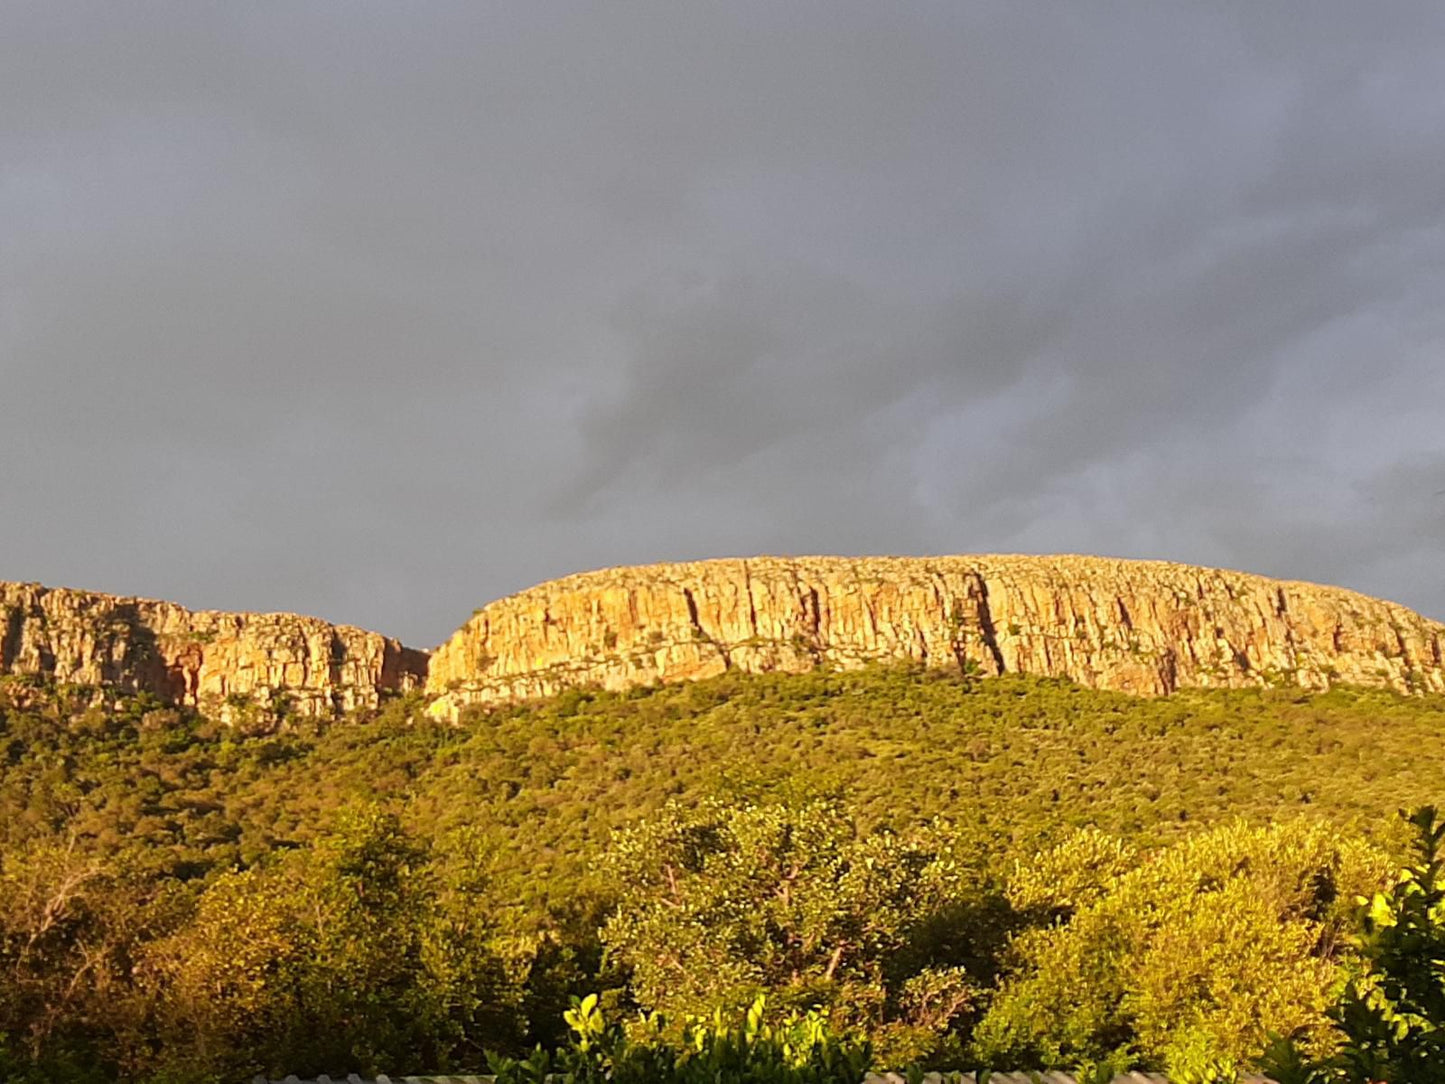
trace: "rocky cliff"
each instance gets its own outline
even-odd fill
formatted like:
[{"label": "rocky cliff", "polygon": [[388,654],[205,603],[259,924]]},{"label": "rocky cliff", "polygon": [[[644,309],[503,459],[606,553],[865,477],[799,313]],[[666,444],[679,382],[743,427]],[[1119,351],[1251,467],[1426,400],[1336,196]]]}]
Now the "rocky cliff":
[{"label": "rocky cliff", "polygon": [[1445,627],[1400,606],[1341,589],[1168,563],[1077,557],[978,556],[921,559],[765,558],[623,568],[571,576],[486,605],[432,656],[427,684],[435,715],[454,718],[462,707],[547,695],[584,684],[619,690],[644,683],[684,681],[724,673],[858,667],[874,661],[905,660],[985,675],[1013,672],[1069,678],[1087,686],[1158,695],[1186,687],[1239,687],[1280,684],[1322,688],[1339,681],[1414,691],[1445,692]]},{"label": "rocky cliff", "polygon": [[237,697],[267,705],[283,697],[292,709],[314,717],[377,704],[383,692],[419,687],[426,676],[426,655],[378,634],[297,615],[191,611],[171,603],[24,584],[0,583],[0,673],[42,676],[64,682],[150,692],[170,703],[225,709]]},{"label": "rocky cliff", "polygon": [[589,685],[618,690],[646,683],[685,681],[722,673],[851,668],[882,661],[909,661],[984,676],[1013,672],[1068,678],[1085,685],[1153,696],[1181,688],[1280,685],[1323,688],[1335,682],[1383,686],[1403,692],[1445,692],[1445,627],[1397,605],[1335,588],[1174,564],[1081,557],[982,556],[930,558],[755,558],[615,569],[566,577],[485,606],[430,657],[378,634],[296,615],[192,611],[170,603],[0,582],[0,672],[153,693],[167,702],[210,708],[226,718],[228,702],[285,703],[305,715],[326,716],[377,704],[385,693],[425,687],[435,715],[455,719],[468,704],[500,704]]}]

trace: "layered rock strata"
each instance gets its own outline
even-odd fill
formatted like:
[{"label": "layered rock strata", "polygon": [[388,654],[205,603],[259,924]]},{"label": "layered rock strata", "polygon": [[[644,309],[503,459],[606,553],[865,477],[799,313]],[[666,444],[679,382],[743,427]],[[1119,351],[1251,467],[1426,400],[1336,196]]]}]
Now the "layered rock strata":
[{"label": "layered rock strata", "polygon": [[1012,672],[1068,678],[1087,686],[1151,695],[1188,687],[1297,686],[1322,689],[1337,681],[1387,687],[1403,692],[1445,692],[1445,627],[1398,605],[1336,588],[1177,564],[1070,556],[964,556],[933,558],[756,558],[623,568],[570,576],[486,605],[431,657],[427,685],[437,716],[455,718],[466,705],[505,703],[589,685],[618,690],[646,683],[693,680],[727,672],[804,671],[818,667],[853,668],[880,661],[908,661],[986,676]]},{"label": "layered rock strata", "polygon": [[277,706],[283,699],[288,709],[318,718],[377,704],[384,693],[420,687],[426,676],[426,655],[376,633],[298,615],[192,611],[171,603],[20,583],[0,583],[0,674],[31,675],[68,683],[150,692],[168,703],[224,710],[240,701]]}]

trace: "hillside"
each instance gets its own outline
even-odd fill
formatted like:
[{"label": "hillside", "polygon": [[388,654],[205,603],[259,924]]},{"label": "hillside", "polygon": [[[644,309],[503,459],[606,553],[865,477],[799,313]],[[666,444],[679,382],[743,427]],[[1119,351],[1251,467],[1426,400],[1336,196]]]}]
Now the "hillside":
[{"label": "hillside", "polygon": [[[1036,868],[1086,886],[1126,864],[1149,913],[1218,921],[1218,906],[1262,898],[1248,878],[1310,887],[1330,908],[1295,902],[1226,928],[1273,954],[1263,964],[1240,948],[1247,974],[1219,1012],[1249,1011],[1292,975],[1317,975],[1316,994],[1332,988],[1335,953],[1317,964],[1308,946],[1337,946],[1348,903],[1387,869],[1357,839],[1399,850],[1394,811],[1445,795],[1445,696],[1360,688],[1183,690],[1169,697],[1140,697],[1013,673],[987,679],[948,668],[899,665],[797,674],[731,672],[696,681],[610,692],[575,690],[520,705],[464,708],[456,724],[434,719],[420,690],[331,719],[293,715],[278,729],[237,727],[154,698],[15,677],[0,678],[0,949],[18,981],[1,1000],[0,1078],[10,1057],[41,1066],[28,1080],[216,1082],[270,1072],[481,1066],[483,1046],[521,1051],[553,1041],[568,995],[609,988],[614,1004],[659,1007],[658,994],[635,969],[659,954],[641,943],[635,959],[604,957],[601,937],[617,914],[644,915],[658,877],[617,873],[618,830],[661,824],[714,807],[737,810],[739,831],[809,825],[825,872],[834,846],[899,856],[937,830],[957,859],[955,878],[908,939],[863,961],[848,983],[795,988],[788,978],[759,980],[778,998],[830,998],[898,1058],[922,1052],[954,1064],[1032,965],[1006,951],[1012,931],[1053,929],[1054,915],[1011,903]],[[734,1002],[706,977],[753,972],[747,937],[731,947],[696,941],[709,966],[680,965],[702,983],[682,1008]],[[918,1032],[900,999],[930,959],[965,1000]],[[1173,976],[1182,964],[1168,937],[1158,955],[1108,957],[1119,1000],[1138,974]],[[776,897],[752,850],[733,889],[700,873],[695,890],[735,916],[734,889]],[[862,895],[870,922],[884,899],[914,900],[917,871],[905,864]],[[998,1064],[1058,1064],[1049,1030],[997,1049]],[[1104,1053],[1115,1030],[1102,1024],[1069,1050],[1062,1065]],[[1048,995],[1057,1008],[1090,1004],[1100,980],[1095,975]],[[1269,1016],[1241,1038],[1211,1029],[1209,1042],[1252,1053]],[[1192,869],[1211,886],[1219,867],[1241,883],[1195,901]],[[1120,838],[1113,844],[1070,845],[1071,832],[1088,825]],[[1162,1039],[1140,1049],[1147,1064],[1173,1063]],[[1279,929],[1304,948],[1285,951],[1266,938]],[[809,899],[836,900],[828,873]],[[1057,843],[1064,858],[1038,865],[1037,852]],[[1155,901],[1153,863],[1170,874]],[[1319,1028],[1319,1003],[1304,1018]]]},{"label": "hillside", "polygon": [[971,676],[1024,675],[1065,678],[1091,688],[1154,696],[1191,688],[1327,687],[1341,683],[1412,693],[1445,692],[1445,627],[1398,605],[1335,588],[1175,564],[1085,557],[962,556],[931,558],[757,558],[609,569],[546,583],[482,607],[430,657],[378,634],[297,615],[193,612],[172,604],[24,584],[0,584],[0,672],[69,683],[120,688],[228,717],[247,702],[266,707],[273,721],[289,713],[330,718],[424,684],[432,715],[454,722],[466,706],[509,704],[590,686],[616,691],[720,675],[855,669],[875,663],[909,663]]},{"label": "hillside", "polygon": [[344,806],[377,801],[402,810],[406,822],[429,838],[464,828],[487,838],[500,891],[529,923],[576,895],[611,831],[678,799],[823,794],[838,796],[863,826],[908,825],[943,814],[1003,851],[1025,850],[1076,825],[1092,824],[1146,843],[1238,816],[1260,823],[1297,813],[1368,829],[1399,808],[1445,795],[1445,697],[1349,688],[1313,693],[1297,690],[1204,690],[1146,699],[1025,676],[963,680],[945,670],[876,667],[847,673],[724,675],[694,683],[615,693],[576,692],[499,710],[468,709],[459,727],[430,720],[417,696],[349,716],[346,727],[296,724],[279,733],[244,736],[197,715],[124,698],[112,707],[88,707],[84,699],[0,685],[0,739],[8,752],[0,774],[0,843],[64,831],[103,851],[138,849],[150,867],[194,878],[314,838]]}]

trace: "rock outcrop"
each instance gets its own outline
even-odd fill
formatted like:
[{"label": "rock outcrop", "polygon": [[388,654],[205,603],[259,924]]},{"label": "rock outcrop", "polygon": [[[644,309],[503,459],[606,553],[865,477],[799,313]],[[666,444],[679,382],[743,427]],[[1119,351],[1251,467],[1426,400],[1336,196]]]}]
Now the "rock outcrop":
[{"label": "rock outcrop", "polygon": [[618,691],[643,684],[692,680],[724,673],[856,668],[874,662],[907,661],[985,676],[1014,672],[1067,678],[1088,686],[1151,696],[1186,688],[1286,685],[1317,689],[1339,682],[1387,687],[1402,692],[1445,692],[1445,626],[1395,604],[1341,589],[1168,563],[1080,557],[964,556],[932,558],[754,558],[622,568],[566,577],[487,605],[430,656],[375,633],[297,615],[191,611],[172,603],[0,582],[0,674],[33,675],[67,683],[152,693],[164,701],[228,714],[250,702],[322,718],[377,705],[385,694],[425,687],[435,716],[455,719],[467,705],[508,703],[593,685]]},{"label": "rock outcrop", "polygon": [[372,632],[297,615],[192,611],[171,603],[20,583],[0,583],[0,673],[39,676],[67,683],[149,692],[169,703],[219,709],[222,715],[239,700],[275,706],[283,699],[289,709],[311,716],[329,716],[356,708],[376,706],[383,693],[420,687],[426,676],[426,655]]},{"label": "rock outcrop", "polygon": [[427,687],[437,716],[455,718],[465,705],[503,703],[589,685],[618,690],[645,683],[685,681],[723,673],[858,667],[875,661],[904,660],[989,676],[1009,672],[1064,677],[1088,686],[1152,695],[1187,687],[1241,687],[1282,684],[1322,689],[1335,682],[1384,686],[1404,692],[1445,692],[1445,626],[1391,603],[1336,588],[1168,563],[1079,557],[962,556],[937,558],[756,558],[616,569],[570,576],[486,605],[431,657]]}]

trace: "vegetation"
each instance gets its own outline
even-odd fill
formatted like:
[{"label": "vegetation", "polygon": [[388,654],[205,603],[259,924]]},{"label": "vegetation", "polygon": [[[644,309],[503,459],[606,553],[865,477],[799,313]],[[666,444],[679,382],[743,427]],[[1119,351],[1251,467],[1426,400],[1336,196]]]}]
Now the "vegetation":
[{"label": "vegetation", "polygon": [[554,1055],[540,1048],[527,1060],[494,1056],[489,1062],[499,1084],[542,1084],[552,1074],[582,1084],[713,1084],[723,1081],[756,1082],[760,1084],[857,1084],[872,1062],[868,1044],[838,1034],[830,1028],[826,1016],[816,1010],[792,1014],[775,1025],[766,1022],[764,997],[754,1000],[739,1025],[726,1020],[720,1011],[710,1019],[689,1017],[677,1038],[669,1038],[664,1020],[657,1016],[645,1017],[633,1034],[605,1018],[595,995],[588,995],[565,1014],[573,1033],[572,1041]]},{"label": "vegetation", "polygon": [[1415,830],[1411,861],[1401,870],[1392,888],[1361,900],[1358,928],[1353,940],[1354,953],[1347,960],[1348,981],[1329,1014],[1342,1041],[1331,1056],[1312,1059],[1302,1056],[1295,1036],[1277,1041],[1262,1060],[1282,1084],[1323,1084],[1332,1080],[1361,1084],[1378,1081],[1435,1084],[1445,1080],[1445,863],[1445,828],[1434,807],[1422,807],[1407,818]]},{"label": "vegetation", "polygon": [[0,1080],[200,1082],[311,1073],[457,1071],[495,1065],[507,1084],[542,1066],[654,1081],[748,1066],[751,1079],[809,1084],[849,1072],[865,1048],[878,1066],[1153,1066],[1202,1080],[1271,1060],[1305,1080],[1431,1080],[1445,1033],[1445,919],[1435,822],[1392,815],[1445,793],[1445,699],[1356,690],[1188,693],[1150,701],[1019,676],[975,681],[903,668],[840,674],[737,676],[616,695],[573,692],[542,703],[468,716],[459,728],[430,722],[411,699],[328,726],[257,710],[243,730],[142,698],[0,678]]},{"label": "vegetation", "polygon": [[1141,1060],[1187,1074],[1239,1069],[1279,1034],[1297,1035],[1311,1050],[1329,1049],[1333,1041],[1327,1016],[1337,981],[1337,946],[1352,925],[1353,899],[1385,880],[1389,868],[1372,849],[1314,825],[1297,823],[1260,829],[1229,825],[1199,834],[1173,847],[1142,856],[1127,870],[1088,863],[1093,841],[1081,849],[1071,842],[1046,859],[1045,866],[1101,874],[1092,884],[1070,885],[1053,899],[1031,870],[1016,879],[1012,895],[1023,908],[1043,906],[1063,916],[1053,924],[1031,923],[1011,947],[1012,967],[974,1037],[989,1062],[1066,1064],[1127,1050]]},{"label": "vegetation", "polygon": [[1415,861],[1404,869],[1392,890],[1374,895],[1364,916],[1359,942],[1359,966],[1336,1010],[1337,1021],[1349,1039],[1342,1056],[1345,1073],[1355,1079],[1419,1081],[1423,1084],[1445,1080],[1445,877],[1442,873],[1442,846],[1445,842],[1445,823],[1437,823],[1435,808],[1425,806],[1410,819],[1419,832]]},{"label": "vegetation", "polygon": [[671,806],[661,816],[617,838],[607,864],[617,891],[616,907],[601,931],[604,944],[631,977],[631,992],[641,1004],[674,1017],[700,1016],[715,1010],[738,1011],[762,991],[770,991],[788,1008],[826,1007],[836,1025],[872,1036],[887,1064],[905,1064],[932,1051],[957,1017],[976,999],[967,965],[999,947],[997,917],[987,914],[997,895],[980,891],[966,866],[977,855],[959,855],[955,832],[936,823],[902,837],[886,831],[860,838],[837,803],[728,807],[711,801],[695,811]]}]

